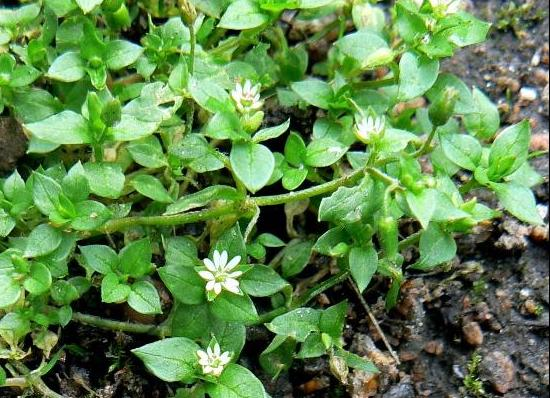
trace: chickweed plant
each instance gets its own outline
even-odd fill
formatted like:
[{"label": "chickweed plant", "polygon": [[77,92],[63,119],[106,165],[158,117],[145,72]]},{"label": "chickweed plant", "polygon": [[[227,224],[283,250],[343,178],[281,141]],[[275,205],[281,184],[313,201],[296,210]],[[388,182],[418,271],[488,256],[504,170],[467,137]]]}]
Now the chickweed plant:
[{"label": "chickweed plant", "polygon": [[[531,188],[542,181],[529,164],[530,124],[526,121],[501,129],[498,109],[479,89],[466,86],[457,76],[440,72],[440,63],[461,48],[485,41],[490,25],[465,12],[459,0],[401,0],[383,5],[367,0],[31,0],[0,11],[0,113],[21,123],[29,141],[27,162],[0,181],[0,387],[33,389],[48,397],[60,397],[41,380],[61,356],[60,340],[68,323],[77,322],[99,328],[152,335],[151,343],[131,350],[150,372],[164,381],[177,383],[177,397],[254,398],[269,397],[259,379],[239,361],[250,326],[265,326],[274,339],[256,358],[266,374],[276,377],[296,360],[327,356],[335,372],[345,376],[349,367],[377,373],[375,365],[347,350],[342,335],[349,303],[335,297],[331,306],[315,304],[316,297],[338,285],[353,298],[350,280],[362,294],[375,279],[389,311],[396,305],[407,273],[428,271],[452,261],[457,252],[455,237],[508,212],[525,223],[542,224]],[[155,322],[102,317],[101,308],[127,307]],[[498,210],[476,201],[476,189],[492,190],[499,202]],[[309,23],[313,29],[295,29]]]}]

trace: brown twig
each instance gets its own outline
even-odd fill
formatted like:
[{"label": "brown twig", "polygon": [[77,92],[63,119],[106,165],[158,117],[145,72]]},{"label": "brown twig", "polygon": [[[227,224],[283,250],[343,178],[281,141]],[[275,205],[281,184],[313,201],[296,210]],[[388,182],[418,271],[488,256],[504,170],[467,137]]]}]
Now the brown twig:
[{"label": "brown twig", "polygon": [[356,285],[351,278],[348,278],[348,282],[352,287],[368,315],[369,318],[373,324],[376,330],[381,337],[384,344],[397,365],[402,365],[397,355],[391,346],[388,340],[380,326],[370,307],[364,298]]}]

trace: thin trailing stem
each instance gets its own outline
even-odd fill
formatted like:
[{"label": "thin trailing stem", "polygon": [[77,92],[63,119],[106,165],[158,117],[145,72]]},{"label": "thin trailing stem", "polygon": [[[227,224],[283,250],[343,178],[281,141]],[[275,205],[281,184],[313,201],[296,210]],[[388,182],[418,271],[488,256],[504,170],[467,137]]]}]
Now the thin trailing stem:
[{"label": "thin trailing stem", "polygon": [[375,328],[378,333],[381,337],[384,344],[397,365],[401,364],[399,359],[397,355],[391,346],[372,311],[356,285],[351,278],[348,278],[348,281],[352,288],[355,292],[359,300],[367,313],[368,316]]},{"label": "thin trailing stem", "polygon": [[97,327],[103,329],[138,334],[146,334],[156,336],[162,338],[170,335],[170,328],[163,326],[151,325],[112,320],[103,318],[98,316],[91,315],[75,312],[73,315],[72,320],[82,324]]}]

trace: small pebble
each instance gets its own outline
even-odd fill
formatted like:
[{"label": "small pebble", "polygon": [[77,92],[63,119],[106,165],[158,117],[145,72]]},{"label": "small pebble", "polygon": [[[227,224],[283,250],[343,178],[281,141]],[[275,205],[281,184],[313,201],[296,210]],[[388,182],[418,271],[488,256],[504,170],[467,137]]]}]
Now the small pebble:
[{"label": "small pebble", "polygon": [[424,345],[424,350],[428,353],[436,356],[440,356],[444,351],[444,346],[442,342],[440,341],[434,340],[426,343],[425,347]]},{"label": "small pebble", "polygon": [[484,340],[484,336],[480,326],[477,322],[469,322],[463,326],[463,334],[466,341],[469,344],[476,347],[482,345]]},{"label": "small pebble", "polygon": [[535,101],[538,97],[538,93],[537,93],[536,89],[529,87],[522,87],[520,91],[520,99],[524,101],[531,102]]},{"label": "small pebble", "polygon": [[510,357],[503,353],[498,351],[493,351],[484,357],[480,365],[480,372],[483,378],[486,379],[497,393],[504,394],[511,390],[515,386],[516,372],[515,366]]}]

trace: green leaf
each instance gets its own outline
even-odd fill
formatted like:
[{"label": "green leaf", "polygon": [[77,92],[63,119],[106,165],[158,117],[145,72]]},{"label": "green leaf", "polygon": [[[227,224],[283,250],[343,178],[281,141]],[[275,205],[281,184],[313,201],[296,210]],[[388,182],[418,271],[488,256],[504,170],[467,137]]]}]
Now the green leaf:
[{"label": "green leaf", "polygon": [[269,330],[275,334],[294,338],[297,342],[304,342],[311,333],[320,331],[319,325],[321,317],[321,311],[310,308],[300,308],[289,312],[276,318],[270,323],[265,325]]},{"label": "green leaf", "polygon": [[147,238],[132,242],[122,249],[119,254],[119,265],[118,270],[125,275],[128,275],[135,278],[138,278],[143,276],[150,272],[151,268],[152,254],[152,249],[150,240]]},{"label": "green leaf", "polygon": [[274,235],[269,233],[264,233],[257,237],[256,241],[265,247],[276,248],[285,246],[285,243],[281,239]]},{"label": "green leaf", "polygon": [[307,147],[306,153],[304,158],[305,164],[311,167],[327,167],[335,163],[343,157],[347,151],[348,147],[335,140],[324,138],[326,139],[317,139],[312,141]]},{"label": "green leaf", "polygon": [[323,7],[332,4],[334,0],[300,0],[300,8],[303,9],[311,9]]},{"label": "green leaf", "polygon": [[367,247],[358,247],[352,248],[349,254],[349,263],[351,274],[358,287],[359,291],[362,293],[368,286],[378,267],[378,254],[373,246],[369,246]]},{"label": "green leaf", "polygon": [[5,210],[0,208],[0,238],[3,237],[7,237],[15,227],[16,226],[16,222],[9,214],[5,212]]},{"label": "green leaf", "polygon": [[36,206],[43,214],[48,215],[55,210],[59,204],[59,197],[61,193],[61,186],[53,179],[43,174],[34,171],[33,176],[33,200]]},{"label": "green leaf", "polygon": [[257,321],[258,315],[254,304],[250,298],[246,295],[241,296],[226,292],[224,292],[218,296],[211,305],[211,309],[213,314],[220,319],[228,322],[251,323]]},{"label": "green leaf", "polygon": [[151,136],[140,140],[133,141],[128,144],[127,148],[135,162],[144,167],[151,168],[159,168],[167,165],[163,149],[157,137]]},{"label": "green leaf", "polygon": [[414,8],[414,5],[409,5],[403,2],[397,2],[396,7],[396,26],[400,35],[407,43],[416,44],[421,40],[428,31],[424,20]]},{"label": "green leaf", "polygon": [[530,189],[515,183],[502,183],[504,184],[491,183],[490,187],[496,194],[503,207],[511,214],[520,220],[533,225],[543,225],[544,222],[537,209],[536,202],[533,192]]},{"label": "green leaf", "polygon": [[278,376],[282,372],[288,370],[291,366],[294,359],[295,351],[297,344],[294,339],[283,336],[279,336],[277,335],[266,349],[260,354],[259,361],[263,369],[270,375],[274,377]]},{"label": "green leaf", "polygon": [[266,393],[260,380],[258,380],[254,374],[247,369],[237,364],[229,364],[218,379],[216,384],[210,384],[207,386],[209,395],[213,398],[262,398],[266,397]]},{"label": "green leaf", "polygon": [[257,3],[251,0],[236,0],[230,4],[220,21],[218,27],[226,29],[237,30],[246,30],[255,28],[265,24],[270,20],[269,15],[263,12],[257,4]]},{"label": "green leaf", "polygon": [[297,189],[306,179],[309,172],[307,168],[297,169],[291,168],[287,168],[289,169],[285,169],[283,173],[282,184],[284,188],[290,191]]},{"label": "green leaf", "polygon": [[303,164],[303,160],[305,156],[307,148],[301,136],[295,132],[291,132],[287,139],[284,150],[285,159],[293,166],[298,167]]},{"label": "green leaf", "polygon": [[499,181],[500,179],[513,173],[517,170],[527,161],[528,157],[529,145],[531,133],[530,123],[526,120],[518,124],[509,127],[499,133],[492,145],[489,156],[489,163],[488,176],[491,181]]},{"label": "green leaf", "polygon": [[150,175],[138,175],[131,180],[130,184],[141,194],[149,198],[161,203],[174,203],[172,198],[162,184],[158,179]]},{"label": "green leaf", "polygon": [[439,71],[439,61],[436,59],[431,59],[421,55],[410,52],[406,52],[402,57],[400,63],[399,88],[399,101],[406,101],[420,96],[427,92],[435,83],[437,79]]},{"label": "green leaf", "polygon": [[141,314],[158,314],[162,313],[160,299],[159,295],[155,287],[151,282],[145,281],[140,281],[134,283],[131,287],[131,292],[129,293],[127,301],[129,306]]},{"label": "green leaf", "polygon": [[339,356],[341,356],[349,367],[351,368],[360,370],[364,372],[377,374],[379,372],[378,368],[370,361],[355,354],[346,351],[342,349],[337,350]]},{"label": "green leaf", "polygon": [[66,145],[91,143],[90,133],[88,127],[88,123],[81,115],[71,111],[65,111],[49,117],[41,121],[26,124],[25,127],[33,136],[51,143]]},{"label": "green leaf", "polygon": [[284,254],[282,260],[283,277],[288,278],[297,275],[302,272],[309,263],[313,246],[313,241],[303,241],[287,246],[284,250]]},{"label": "green leaf", "polygon": [[17,66],[11,75],[9,86],[14,88],[27,86],[33,83],[41,74],[41,72],[30,66],[22,65],[24,66]]},{"label": "green leaf", "polygon": [[198,361],[196,352],[200,350],[199,346],[191,340],[183,337],[175,337],[158,341],[133,350],[131,351],[143,361],[149,371],[159,378],[167,382],[186,381],[193,379],[197,369]]},{"label": "green leaf", "polygon": [[384,39],[376,33],[368,30],[361,31],[346,35],[335,43],[336,56],[342,68],[342,73],[355,73],[361,70],[372,68],[387,64],[393,60],[393,53]]},{"label": "green leaf", "polygon": [[290,128],[290,119],[284,123],[278,126],[271,127],[262,129],[255,134],[252,139],[253,143],[258,143],[264,141],[280,137],[282,135]]},{"label": "green leaf", "polygon": [[427,271],[425,270],[430,270],[437,266],[450,261],[455,257],[457,250],[456,243],[452,234],[441,229],[441,227],[434,223],[431,223],[427,229],[422,234],[419,245],[420,253],[420,258],[418,262],[412,266],[412,268]]},{"label": "green leaf", "polygon": [[322,334],[320,333],[314,332],[307,337],[305,341],[301,346],[300,350],[296,356],[299,359],[317,358],[322,356],[327,353],[327,349],[323,341]]},{"label": "green leaf", "polygon": [[89,231],[97,229],[103,225],[112,217],[112,213],[106,206],[99,202],[95,201],[87,201],[78,202],[75,207],[76,216],[72,218],[70,225],[72,228],[78,231]]},{"label": "green leaf", "polygon": [[52,278],[51,274],[49,270],[44,264],[35,262],[31,264],[29,275],[28,275],[23,284],[24,288],[30,293],[34,295],[39,295],[44,293],[48,291],[52,283]]},{"label": "green leaf", "polygon": [[102,280],[101,287],[101,299],[103,303],[120,303],[125,302],[130,294],[131,290],[130,286],[120,283],[118,276],[114,273],[111,272],[106,274]]},{"label": "green leaf", "polygon": [[251,270],[245,273],[240,279],[240,285],[242,290],[246,293],[254,297],[268,297],[273,295],[289,286],[288,282],[283,279],[279,274],[270,267],[262,265],[254,265]]},{"label": "green leaf", "polygon": [[86,14],[90,12],[95,8],[100,5],[103,1],[104,0],[76,0],[76,2],[83,12]]},{"label": "green leaf", "polygon": [[27,258],[37,257],[46,255],[57,249],[61,243],[62,239],[62,235],[60,231],[47,224],[41,224],[32,230],[27,239],[27,244],[24,255]]},{"label": "green leaf", "polygon": [[307,103],[322,109],[328,110],[333,99],[334,95],[332,88],[326,82],[316,79],[309,79],[304,81],[292,83],[291,86],[292,90],[302,98]]},{"label": "green leaf", "polygon": [[85,163],[84,167],[90,188],[92,193],[105,198],[117,199],[123,192],[125,181],[125,177],[120,166],[120,165],[112,163]]},{"label": "green leaf", "polygon": [[164,241],[166,265],[172,266],[171,265],[192,267],[196,267],[197,255],[197,248],[192,240],[185,237],[180,236],[165,239]]},{"label": "green leaf", "polygon": [[337,340],[341,338],[345,324],[346,314],[347,316],[348,304],[346,300],[340,303],[323,310],[320,319],[320,329],[322,333],[326,333],[334,339]]},{"label": "green leaf", "polygon": [[255,193],[265,186],[268,182],[272,174],[275,167],[275,160],[271,151],[266,147],[260,144],[246,143],[238,143],[233,145],[230,157],[231,166],[236,175],[251,193]]},{"label": "green leaf", "polygon": [[412,192],[406,192],[406,201],[412,213],[420,223],[425,230],[427,228],[436,210],[437,198],[437,191],[430,189],[423,189],[420,193],[416,194]]},{"label": "green leaf", "polygon": [[118,257],[115,251],[108,246],[98,245],[89,245],[87,246],[79,246],[80,251],[82,254],[83,261],[86,266],[99,273],[105,275],[112,272],[117,269],[119,261]]},{"label": "green leaf", "polygon": [[441,139],[441,143],[444,154],[455,164],[467,170],[474,171],[479,166],[482,155],[482,147],[478,140],[471,136],[462,134],[448,134]]},{"label": "green leaf", "polygon": [[500,126],[500,115],[498,109],[484,93],[477,88],[473,88],[473,98],[477,111],[464,116],[464,124],[469,132],[482,139],[491,139],[498,130]]},{"label": "green leaf", "polygon": [[84,168],[80,162],[77,162],[68,172],[66,176],[62,179],[62,188],[63,192],[70,200],[74,202],[78,202],[83,201],[87,199],[90,193],[90,189],[89,185]]},{"label": "green leaf", "polygon": [[176,202],[169,206],[164,214],[169,215],[187,212],[187,211],[205,206],[213,201],[220,200],[226,200],[230,201],[239,199],[240,197],[239,193],[232,187],[221,185],[209,186],[203,190],[182,197],[176,201]]},{"label": "green leaf", "polygon": [[243,235],[241,231],[239,223],[235,223],[232,227],[224,231],[219,237],[213,246],[210,251],[210,258],[212,258],[213,252],[217,249],[221,254],[224,250],[227,251],[230,259],[239,255],[242,259],[246,259],[246,246]]},{"label": "green leaf", "polygon": [[18,301],[21,294],[21,287],[17,281],[13,280],[11,276],[0,273],[0,290],[2,293],[0,296],[0,309],[4,309],[14,304]]},{"label": "green leaf", "polygon": [[158,269],[159,275],[166,286],[177,300],[185,304],[191,305],[202,304],[205,300],[205,289],[204,282],[193,268],[181,265],[168,265]]},{"label": "green leaf", "polygon": [[200,106],[208,111],[213,113],[227,111],[232,111],[232,104],[229,95],[222,87],[212,80],[207,79],[201,80],[192,77],[189,83],[189,91],[193,98]]},{"label": "green leaf", "polygon": [[86,73],[83,61],[78,53],[74,52],[67,52],[56,58],[48,70],[47,77],[56,80],[64,82],[74,82],[82,79]]},{"label": "green leaf", "polygon": [[115,40],[107,43],[106,49],[105,51],[106,55],[104,60],[107,67],[111,70],[120,70],[136,62],[143,52],[143,48],[131,42],[123,40]]}]

